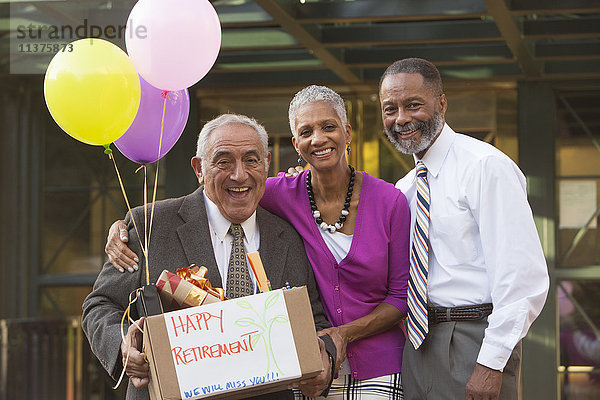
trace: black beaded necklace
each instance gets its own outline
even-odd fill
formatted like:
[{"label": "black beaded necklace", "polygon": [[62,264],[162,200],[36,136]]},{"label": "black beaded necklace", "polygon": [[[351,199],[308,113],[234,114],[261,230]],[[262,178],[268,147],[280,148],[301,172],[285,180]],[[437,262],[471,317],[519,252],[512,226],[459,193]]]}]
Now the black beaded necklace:
[{"label": "black beaded necklace", "polygon": [[356,175],[355,170],[351,165],[347,165],[350,169],[350,179],[348,185],[347,194],[344,202],[344,206],[341,212],[341,215],[337,222],[333,225],[328,224],[324,222],[316,205],[313,192],[311,180],[311,170],[308,171],[306,179],[306,186],[313,217],[319,227],[323,230],[327,230],[331,233],[341,229],[349,213],[350,202],[352,197],[355,175]]}]

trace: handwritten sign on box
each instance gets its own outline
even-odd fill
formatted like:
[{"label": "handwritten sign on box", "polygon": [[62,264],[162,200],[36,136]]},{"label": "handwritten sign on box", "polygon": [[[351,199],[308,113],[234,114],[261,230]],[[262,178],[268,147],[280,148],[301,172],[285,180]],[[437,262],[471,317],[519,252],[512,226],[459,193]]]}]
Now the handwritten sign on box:
[{"label": "handwritten sign on box", "polygon": [[[295,346],[282,289],[261,294],[172,312],[164,315],[173,360],[181,393],[182,399],[199,399],[215,393],[262,385],[273,381],[297,378],[301,376],[300,366],[296,353],[288,350]],[[226,377],[222,372],[227,371]]]},{"label": "handwritten sign on box", "polygon": [[[230,366],[235,364],[238,350],[242,353],[244,342],[236,343],[227,347],[235,356],[228,354],[222,348],[214,347],[212,351],[224,353],[220,358],[230,357],[231,363],[227,363],[227,368],[215,371],[215,379],[226,384],[222,391],[212,391],[212,387],[201,386],[196,383],[192,390],[180,388],[178,374],[176,370],[174,354],[167,329],[167,323],[170,315],[179,315],[177,311],[148,317],[144,324],[144,350],[150,366],[150,382],[148,389],[151,400],[178,400],[200,396],[202,392],[211,390],[211,394],[201,395],[208,400],[236,400],[277,391],[286,390],[289,384],[316,376],[324,370],[316,334],[310,302],[306,287],[299,287],[282,291],[293,337],[293,345],[282,350],[277,350],[276,356],[294,353],[299,361],[301,377],[292,378],[278,358],[276,360],[284,375],[275,372],[265,373],[264,364],[259,367],[254,361],[246,367],[243,378],[233,381]],[[189,362],[194,355],[194,350],[187,351],[182,347],[177,353],[190,367],[195,369],[195,379],[207,371],[200,361]],[[252,310],[239,306],[232,309],[237,320],[250,314],[254,319],[264,311],[266,316],[272,318],[275,314],[270,314],[272,306],[265,309],[256,308]],[[193,317],[192,322],[206,323],[211,330],[213,325],[220,331],[220,317],[225,321],[229,320],[224,310],[223,316],[210,311],[210,315],[217,315],[209,320],[208,315]],[[210,338],[211,342],[192,344],[196,347],[200,346],[200,353],[195,349],[196,353],[204,356],[204,350],[211,352],[201,347],[223,343]],[[186,309],[191,314],[204,312],[207,305]],[[271,331],[275,334],[280,322],[272,321]],[[258,344],[253,344],[254,352],[261,344],[265,352],[264,345],[259,339]],[[254,295],[238,300],[248,300],[258,295]],[[206,328],[206,325],[195,324],[196,328],[201,327]],[[241,325],[252,321],[242,320]],[[259,304],[266,305],[266,300]],[[219,385],[214,382],[208,385]],[[210,359],[214,357],[204,357]]]}]

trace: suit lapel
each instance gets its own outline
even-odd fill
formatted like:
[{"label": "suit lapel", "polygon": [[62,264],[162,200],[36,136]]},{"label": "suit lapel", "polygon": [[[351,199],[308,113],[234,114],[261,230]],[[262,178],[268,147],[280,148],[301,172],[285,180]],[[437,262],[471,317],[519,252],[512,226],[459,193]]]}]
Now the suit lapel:
[{"label": "suit lapel", "polygon": [[178,213],[185,222],[177,228],[177,233],[181,242],[189,264],[194,263],[199,266],[205,266],[208,270],[206,277],[214,287],[222,287],[222,282],[215,258],[203,196],[203,186],[191,194],[185,197]]},{"label": "suit lapel", "polygon": [[271,283],[273,289],[279,288],[284,286],[283,277],[289,244],[280,237],[283,231],[278,221],[274,221],[275,217],[270,214],[260,207],[257,207],[257,221],[260,233],[260,247],[259,252],[268,278]]}]

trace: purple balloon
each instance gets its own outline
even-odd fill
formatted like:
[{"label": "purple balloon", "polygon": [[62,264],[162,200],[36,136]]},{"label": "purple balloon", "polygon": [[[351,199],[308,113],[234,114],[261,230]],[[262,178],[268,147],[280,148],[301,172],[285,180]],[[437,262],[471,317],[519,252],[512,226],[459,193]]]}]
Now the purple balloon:
[{"label": "purple balloon", "polygon": [[140,75],[141,91],[141,99],[139,109],[133,122],[126,132],[118,139],[114,143],[121,153],[134,162],[145,165],[156,161],[163,157],[174,145],[181,135],[188,119],[190,105],[188,89],[185,89],[166,93],[166,104],[162,137],[162,143],[159,156],[159,148],[164,100],[163,91],[149,84]]}]

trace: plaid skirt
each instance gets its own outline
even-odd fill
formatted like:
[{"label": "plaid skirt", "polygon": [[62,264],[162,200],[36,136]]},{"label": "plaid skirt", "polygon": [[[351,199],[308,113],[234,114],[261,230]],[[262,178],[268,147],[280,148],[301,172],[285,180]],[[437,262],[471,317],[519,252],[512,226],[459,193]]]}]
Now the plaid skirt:
[{"label": "plaid skirt", "polygon": [[[350,375],[340,375],[333,382],[327,398],[321,397],[315,398],[318,400],[403,400],[403,391],[400,373],[393,374],[369,379],[360,380],[355,379]],[[295,400],[306,400],[313,399],[302,395],[300,391],[294,389],[294,394]]]}]

